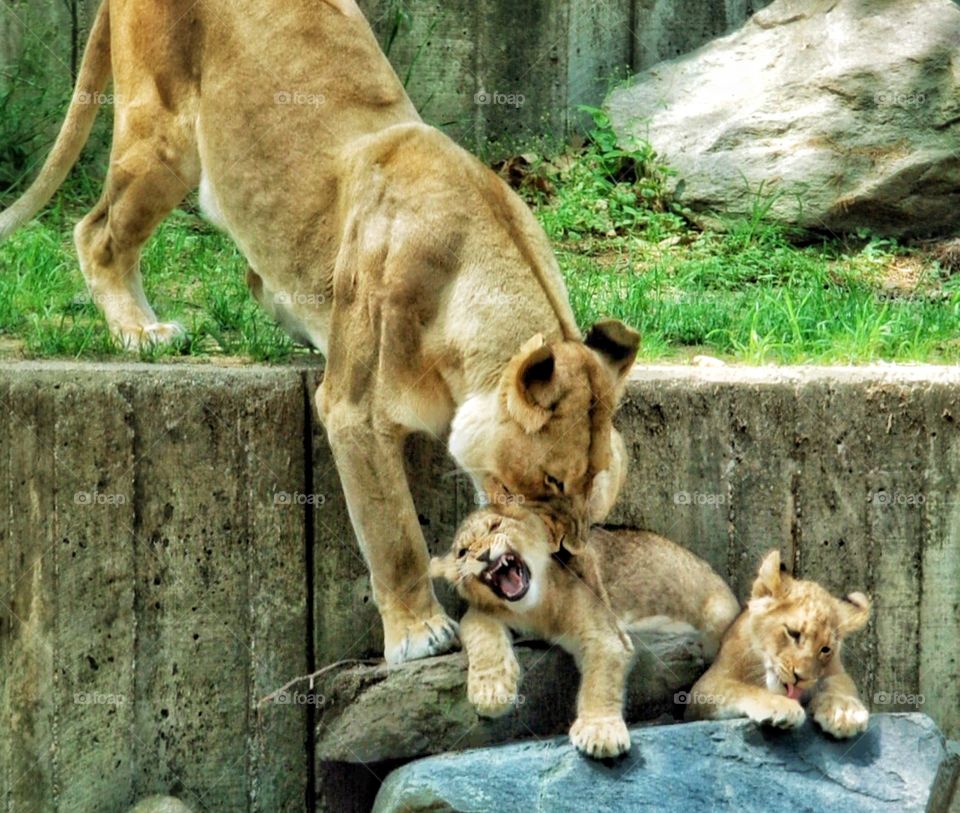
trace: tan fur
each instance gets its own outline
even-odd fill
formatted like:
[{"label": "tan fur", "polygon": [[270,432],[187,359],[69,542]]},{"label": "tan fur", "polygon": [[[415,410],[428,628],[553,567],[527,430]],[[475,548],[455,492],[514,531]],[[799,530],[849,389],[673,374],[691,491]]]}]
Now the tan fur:
[{"label": "tan fur", "polygon": [[406,480],[401,453],[409,432],[449,433],[451,454],[491,499],[506,493],[536,499],[560,493],[572,510],[598,517],[608,510],[623,479],[624,453],[609,421],[640,339],[617,322],[600,323],[582,341],[547,237],[522,201],[492,172],[436,130],[422,123],[354,0],[276,0],[108,0],[101,8],[81,67],[77,97],[36,184],[0,218],[0,237],[36,214],[68,172],[89,132],[95,109],[82,96],[98,95],[112,72],[116,100],[114,138],[103,196],[74,231],[82,272],[113,333],[128,346],[175,340],[183,328],[157,319],[144,294],[139,268],[140,249],[158,223],[198,184],[204,212],[235,239],[252,268],[248,277],[254,295],[291,335],[320,349],[328,360],[316,401],[339,469],[353,525],[372,576],[373,593],[383,618],[386,656],[391,663],[444,651],[455,642],[456,628],[437,603],[427,575],[428,555]]},{"label": "tan fur", "polygon": [[753,587],[751,600],[724,637],[717,659],[691,690],[687,719],[716,719],[745,716],[759,723],[783,727],[798,726],[807,715],[801,702],[786,696],[786,685],[796,684],[815,722],[825,731],[841,739],[865,731],[869,715],[840,660],[842,639],[861,628],[869,621],[870,603],[862,593],[853,593],[843,600],[836,599],[814,582],[799,580],[780,570],[780,554],[774,550],[764,559]]},{"label": "tan fur", "polygon": [[[470,605],[461,623],[462,638],[468,654],[468,697],[481,714],[495,717],[508,711],[515,701],[520,674],[507,628],[552,641],[574,655],[582,675],[577,704],[577,717],[569,733],[576,748],[595,758],[615,756],[629,749],[630,741],[622,711],[625,680],[632,660],[632,646],[625,632],[632,629],[658,629],[664,631],[695,628],[701,630],[711,657],[723,632],[739,611],[739,605],[727,585],[705,562],[669,540],[646,531],[591,531],[586,545],[577,545],[578,555],[564,556],[570,526],[548,509],[504,506],[477,510],[464,521],[447,556],[432,560],[431,573],[450,580]],[[530,571],[530,587],[524,598],[511,602],[499,597],[479,577],[489,563],[507,551],[520,555]]]}]

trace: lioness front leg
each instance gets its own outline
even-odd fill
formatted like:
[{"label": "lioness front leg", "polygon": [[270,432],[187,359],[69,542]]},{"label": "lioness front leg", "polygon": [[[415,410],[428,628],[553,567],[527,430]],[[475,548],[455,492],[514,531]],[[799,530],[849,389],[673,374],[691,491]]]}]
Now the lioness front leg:
[{"label": "lioness front leg", "polygon": [[402,463],[404,432],[398,427],[366,413],[361,406],[318,396],[318,403],[342,484],[352,524],[371,574],[373,596],[380,612],[384,631],[384,655],[390,665],[446,652],[456,644],[458,627],[446,614],[436,599],[428,573],[429,558]]},{"label": "lioness front leg", "polygon": [[827,671],[820,681],[809,705],[810,712],[815,723],[824,731],[837,738],[847,738],[866,731],[870,714],[860,699],[854,682],[845,671],[839,660],[834,660],[828,667]]},{"label": "lioness front leg", "polygon": [[623,717],[624,687],[632,659],[632,651],[628,650],[615,634],[609,638],[587,645],[578,659],[582,675],[577,704],[578,716],[569,732],[572,743],[579,751],[593,758],[607,758],[621,755],[630,749],[630,735]]},{"label": "lioness front leg", "polygon": [[462,641],[468,657],[468,699],[482,717],[498,717],[508,712],[516,703],[520,671],[507,627],[492,617],[470,608],[461,620],[460,629]]}]

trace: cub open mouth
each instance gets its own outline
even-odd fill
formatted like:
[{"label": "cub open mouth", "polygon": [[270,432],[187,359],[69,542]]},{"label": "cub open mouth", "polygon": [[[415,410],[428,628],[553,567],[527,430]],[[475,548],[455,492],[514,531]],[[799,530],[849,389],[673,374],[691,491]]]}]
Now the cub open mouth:
[{"label": "cub open mouth", "polygon": [[528,592],[530,581],[530,575],[529,570],[521,558],[514,553],[509,552],[502,555],[492,562],[481,574],[481,580],[498,596],[508,601],[518,601]]},{"label": "cub open mouth", "polygon": [[785,691],[788,698],[795,700],[799,702],[803,695],[804,690],[794,683],[795,684],[784,684]]}]

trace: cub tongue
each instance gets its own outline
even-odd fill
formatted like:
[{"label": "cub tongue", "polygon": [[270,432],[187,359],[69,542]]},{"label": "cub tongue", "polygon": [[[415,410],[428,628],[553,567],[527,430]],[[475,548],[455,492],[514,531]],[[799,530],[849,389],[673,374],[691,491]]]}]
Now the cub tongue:
[{"label": "cub tongue", "polygon": [[519,568],[510,567],[497,574],[499,587],[501,591],[505,596],[510,597],[516,596],[522,591],[524,586],[522,576]]},{"label": "cub tongue", "polygon": [[802,690],[795,684],[786,684],[786,691],[788,698],[793,699],[799,701],[802,694]]}]

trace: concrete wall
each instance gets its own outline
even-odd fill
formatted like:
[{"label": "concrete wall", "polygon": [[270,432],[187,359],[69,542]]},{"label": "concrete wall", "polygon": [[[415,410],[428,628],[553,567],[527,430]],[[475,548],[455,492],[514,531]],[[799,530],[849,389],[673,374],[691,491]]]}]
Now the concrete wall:
[{"label": "concrete wall", "polygon": [[[440,127],[469,148],[494,158],[541,141],[558,142],[585,122],[579,105],[599,106],[613,83],[662,60],[694,49],[706,41],[739,25],[768,0],[609,0],[600,4],[586,0],[526,0],[520,3],[497,0],[359,0],[425,120]],[[0,4],[0,94],[17,79],[16,121],[8,128],[0,127],[0,178],[17,179],[24,163],[31,165],[44,156],[70,98],[73,74],[87,37],[99,0],[30,1]],[[103,113],[88,154],[101,158],[110,134]],[[25,134],[39,134],[28,143],[8,152],[4,140],[16,142]]]},{"label": "concrete wall", "polygon": [[[20,363],[0,365],[0,740],[0,811],[118,811],[146,792],[174,792],[200,811],[293,811],[334,783],[354,781],[344,766],[312,764],[313,708],[308,697],[255,710],[255,701],[292,678],[332,662],[377,655],[381,632],[326,440],[309,410],[318,369]],[[704,554],[743,597],[762,552],[778,546],[799,573],[839,591],[865,589],[875,600],[874,622],[847,647],[849,665],[875,711],[920,708],[956,737],[960,726],[960,369],[896,367],[855,370],[648,367],[638,370],[619,417],[632,457],[631,475],[612,522],[653,528]],[[416,439],[409,447],[409,469],[425,534],[434,550],[446,549],[457,520],[474,506],[471,493],[439,445]]]}]

